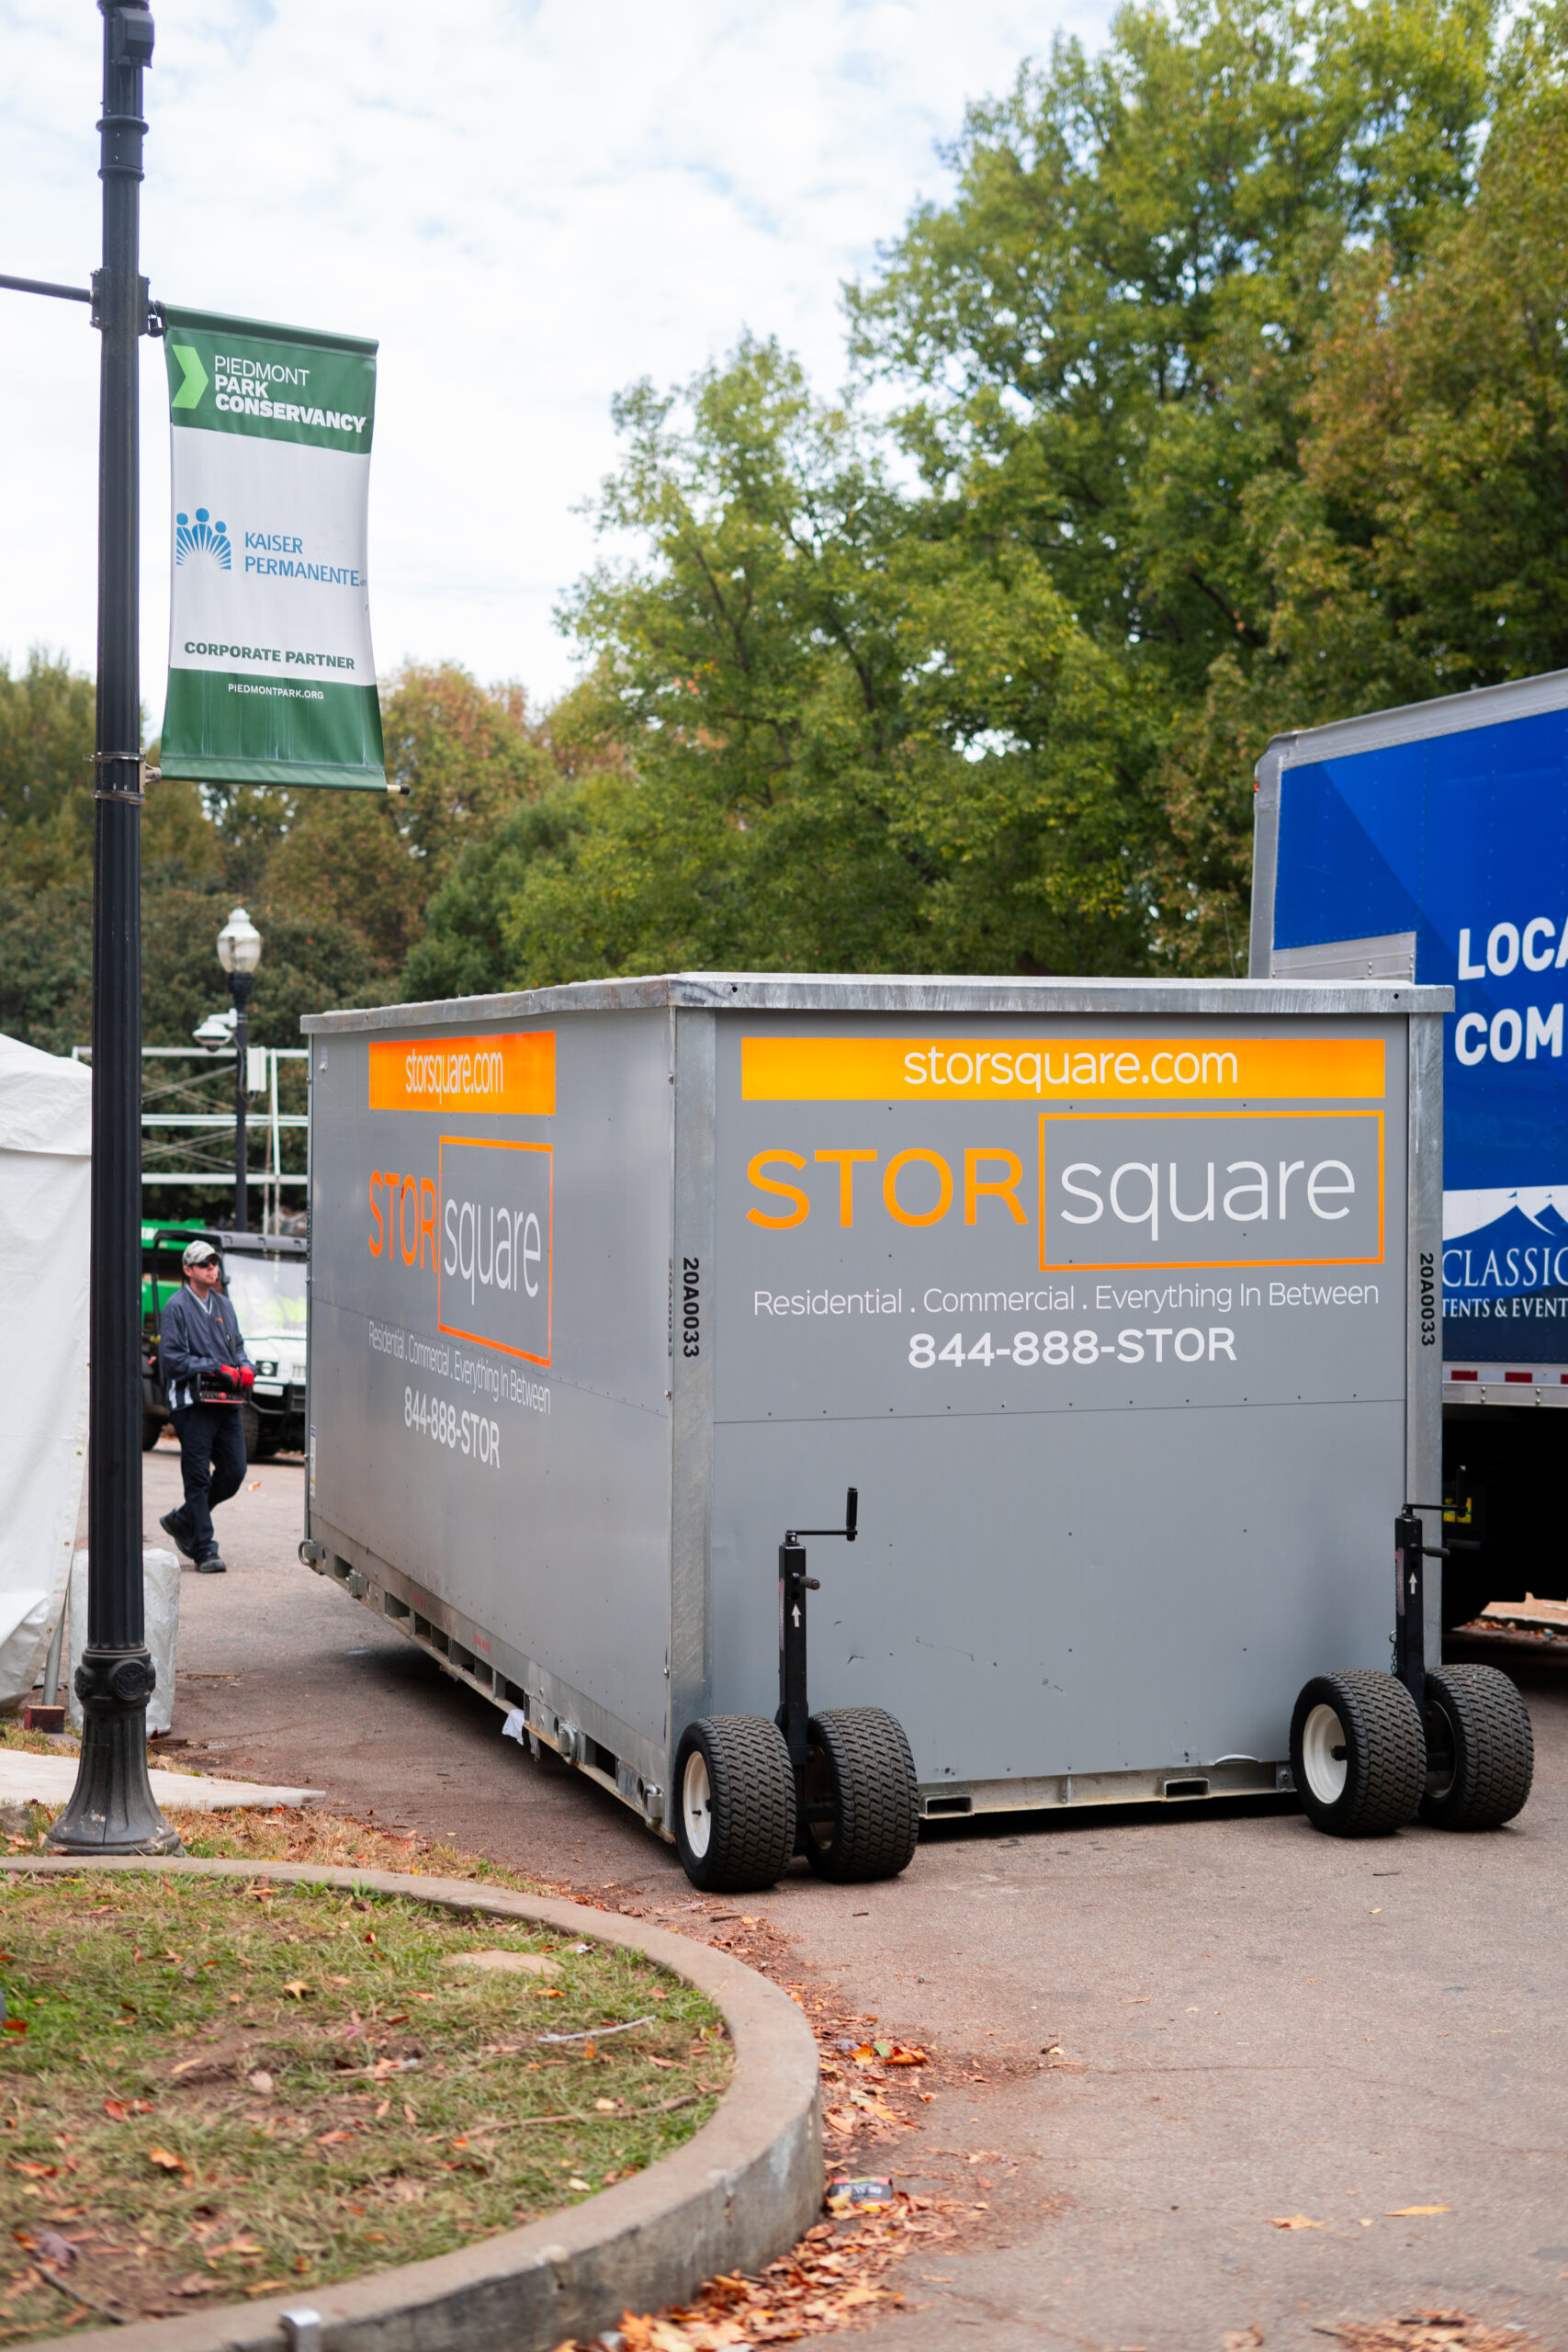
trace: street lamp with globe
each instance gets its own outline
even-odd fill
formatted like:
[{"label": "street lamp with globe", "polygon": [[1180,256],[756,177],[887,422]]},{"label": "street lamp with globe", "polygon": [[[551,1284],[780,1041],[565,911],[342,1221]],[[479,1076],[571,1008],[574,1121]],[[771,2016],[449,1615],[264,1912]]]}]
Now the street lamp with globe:
[{"label": "street lamp with globe", "polygon": [[234,1230],[248,1231],[247,1190],[247,1007],[263,948],[263,939],[243,907],[235,907],[217,940],[217,954],[227,977],[235,1013],[234,1038],[236,1057],[235,1115],[236,1119]]}]

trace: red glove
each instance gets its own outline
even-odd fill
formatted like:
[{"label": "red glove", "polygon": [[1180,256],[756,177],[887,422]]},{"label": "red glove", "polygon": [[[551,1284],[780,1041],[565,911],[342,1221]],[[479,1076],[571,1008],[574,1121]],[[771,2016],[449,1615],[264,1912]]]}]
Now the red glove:
[{"label": "red glove", "polygon": [[248,1391],[253,1388],[254,1381],[254,1372],[253,1367],[248,1364],[239,1368],[237,1376],[239,1385],[243,1391]]},{"label": "red glove", "polygon": [[231,1389],[238,1389],[241,1384],[241,1374],[234,1366],[224,1364],[218,1368],[220,1375]]}]

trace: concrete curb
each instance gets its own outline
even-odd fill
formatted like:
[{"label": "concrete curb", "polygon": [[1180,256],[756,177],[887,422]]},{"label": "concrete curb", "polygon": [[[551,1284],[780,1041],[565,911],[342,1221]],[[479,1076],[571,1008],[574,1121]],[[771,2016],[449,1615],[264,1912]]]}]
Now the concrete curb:
[{"label": "concrete curb", "polygon": [[758,1974],[718,1951],[616,1914],[470,1883],[378,1871],[234,1860],[13,1857],[6,1870],[59,1876],[111,1869],[333,1886],[406,1895],[451,1910],[526,1920],[637,1951],[707,1994],[723,2013],[734,2047],[734,2073],[717,2110],[689,2142],[642,2173],[567,2211],[440,2257],[326,2287],[122,2327],[71,2333],[77,2352],[275,2352],[295,2339],[283,2316],[308,2308],[320,2316],[320,2335],[297,2339],[324,2352],[548,2352],[567,2337],[592,2338],[630,2309],[641,2312],[681,2300],[718,2271],[756,2271],[792,2244],[818,2216],[824,2182],[817,2054],[810,2029],[791,1999]]}]

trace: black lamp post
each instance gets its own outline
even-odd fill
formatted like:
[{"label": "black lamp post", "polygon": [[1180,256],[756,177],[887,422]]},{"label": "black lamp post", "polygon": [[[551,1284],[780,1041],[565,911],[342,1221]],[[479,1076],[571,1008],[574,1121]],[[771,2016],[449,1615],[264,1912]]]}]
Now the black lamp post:
[{"label": "black lamp post", "polygon": [[85,1722],[75,1791],[48,1839],[59,1850],[80,1853],[171,1851],[179,1841],[152,1798],[146,1764],[146,1707],[156,1679],[144,1637],[141,1426],[141,1033],[140,819],[143,796],[139,668],[139,340],[149,329],[149,292],[139,270],[139,189],[142,173],[142,73],[152,58],[153,23],[143,0],[98,0],[104,29],[104,102],[100,128],[104,266],[94,275],[93,319],[101,331],[98,613],[95,841],[87,1642],[73,1679]]},{"label": "black lamp post", "polygon": [[243,907],[235,907],[216,943],[219,960],[225,972],[235,1012],[236,1090],[235,1094],[236,1136],[234,1229],[239,1232],[248,1231],[247,1189],[248,1003],[263,949],[263,940]]}]

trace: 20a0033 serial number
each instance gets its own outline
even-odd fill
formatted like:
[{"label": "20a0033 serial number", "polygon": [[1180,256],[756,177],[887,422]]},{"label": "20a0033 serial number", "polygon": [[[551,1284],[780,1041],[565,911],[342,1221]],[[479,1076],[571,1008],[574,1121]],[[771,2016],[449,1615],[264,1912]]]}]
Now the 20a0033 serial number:
[{"label": "20a0033 serial number", "polygon": [[500,1423],[440,1399],[405,1386],[405,1425],[437,1443],[489,1466],[500,1466]]},{"label": "20a0033 serial number", "polygon": [[1123,1329],[1108,1340],[1089,1329],[1014,1333],[1010,1346],[996,1347],[988,1331],[965,1349],[962,1334],[954,1334],[940,1350],[934,1334],[916,1333],[909,1341],[908,1363],[919,1371],[945,1363],[956,1369],[970,1363],[988,1367],[996,1361],[1008,1361],[1021,1367],[1094,1364],[1107,1356],[1123,1364],[1166,1361],[1166,1342],[1170,1341],[1172,1357],[1184,1363],[1235,1360],[1235,1331],[1222,1327],[1157,1327]]}]

